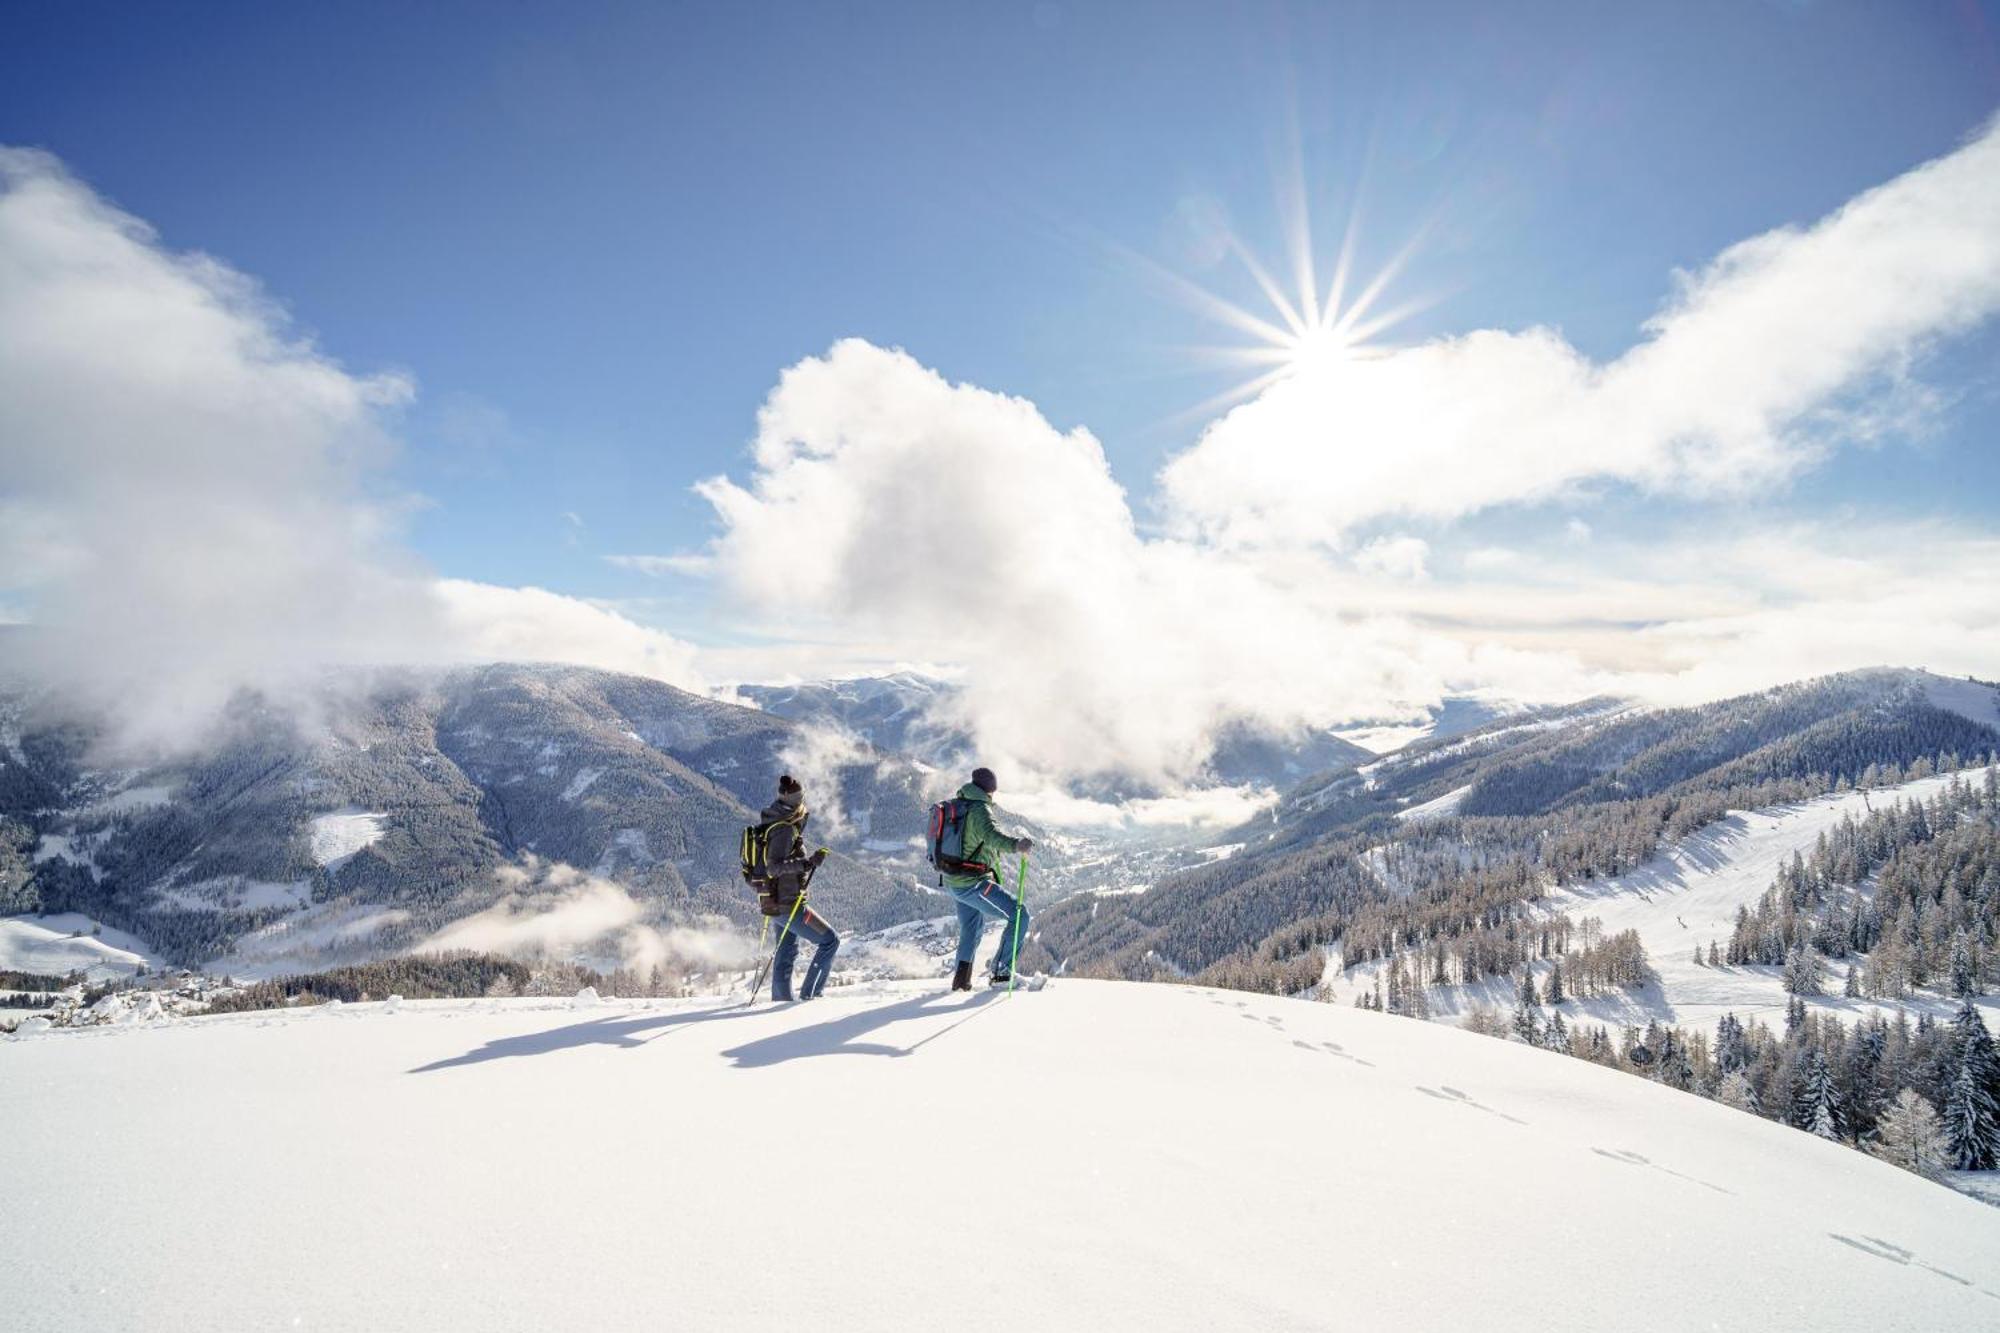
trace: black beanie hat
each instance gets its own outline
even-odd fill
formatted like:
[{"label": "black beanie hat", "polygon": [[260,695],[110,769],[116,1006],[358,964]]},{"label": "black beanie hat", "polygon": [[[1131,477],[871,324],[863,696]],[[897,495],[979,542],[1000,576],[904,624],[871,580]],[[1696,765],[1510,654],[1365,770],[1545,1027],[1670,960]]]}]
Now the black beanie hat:
[{"label": "black beanie hat", "polygon": [[782,797],[798,795],[802,790],[801,786],[791,775],[787,774],[781,776],[778,783],[778,794]]},{"label": "black beanie hat", "polygon": [[971,775],[971,780],[973,784],[990,795],[997,791],[997,779],[991,770],[985,767],[975,768]]}]

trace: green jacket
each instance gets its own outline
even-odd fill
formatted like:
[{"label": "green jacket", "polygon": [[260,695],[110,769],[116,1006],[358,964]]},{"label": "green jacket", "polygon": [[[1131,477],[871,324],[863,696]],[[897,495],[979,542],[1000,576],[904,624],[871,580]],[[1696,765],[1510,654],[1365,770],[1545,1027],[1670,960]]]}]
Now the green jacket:
[{"label": "green jacket", "polygon": [[964,854],[966,860],[982,862],[994,868],[992,875],[944,875],[945,888],[958,889],[977,887],[988,879],[997,879],[1001,857],[1019,852],[1019,839],[997,831],[993,823],[991,797],[981,788],[968,782],[958,793],[958,798],[969,802],[966,818]]}]

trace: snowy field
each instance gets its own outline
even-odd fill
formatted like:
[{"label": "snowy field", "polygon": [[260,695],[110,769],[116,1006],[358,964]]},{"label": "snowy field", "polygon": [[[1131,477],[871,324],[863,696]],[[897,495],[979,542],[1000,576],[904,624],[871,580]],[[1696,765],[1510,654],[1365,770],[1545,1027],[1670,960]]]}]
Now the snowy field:
[{"label": "snowy field", "polygon": [[358,1330],[1096,1328],[1963,1329],[2000,1327],[2000,1212],[1836,1145],[1579,1060],[1346,1007],[1176,987],[1060,980],[1039,994],[951,997],[921,983],[847,988],[809,1006],[728,1008],[711,1001],[478,1001],[377,1005],[59,1031],[0,1044],[0,1179],[19,1218],[0,1283],[7,1327],[42,1331],[295,1328]]},{"label": "snowy field", "polygon": [[[1640,1026],[1652,1021],[1709,1029],[1727,1011],[1746,1020],[1755,1015],[1780,1026],[1787,1001],[1778,967],[1696,965],[1693,950],[1714,941],[1726,949],[1738,906],[1753,908],[1795,852],[1809,856],[1818,837],[1849,815],[1857,820],[1900,799],[1930,799],[1952,780],[1949,775],[1867,792],[1852,792],[1762,811],[1736,812],[1669,847],[1627,875],[1554,891],[1541,905],[1548,912],[1601,920],[1605,936],[1636,929],[1659,982],[1638,991],[1568,1001],[1559,1007],[1568,1021]],[[1843,962],[1827,969],[1827,995],[1808,1001],[1848,1022],[1873,1011],[1893,1015],[1895,1009],[1949,1015],[1958,1005],[1934,994],[1916,994],[1900,1005],[1842,998]],[[1511,1011],[1515,1001],[1513,981],[1495,978],[1475,986],[1431,988],[1432,1018],[1449,1021],[1477,1004]],[[1343,1003],[1372,984],[1381,964],[1364,964],[1343,972],[1336,957],[1327,975]],[[2000,1019],[2000,997],[1981,1001],[1992,1023]],[[1963,782],[1983,781],[1984,768],[1961,775]],[[1370,868],[1386,870],[1379,853],[1374,853]]]},{"label": "snowy field", "polygon": [[364,812],[352,806],[314,818],[310,832],[310,850],[314,861],[334,874],[356,854],[380,839],[385,833],[386,814],[379,812]]},{"label": "snowy field", "polygon": [[[1606,936],[1628,929],[1637,930],[1659,982],[1658,995],[1641,996],[1642,1016],[1709,1028],[1726,1012],[1780,1021],[1787,1001],[1777,966],[1708,967],[1694,963],[1693,948],[1713,940],[1726,949],[1739,905],[1752,909],[1794,853],[1810,855],[1821,832],[1830,832],[1844,817],[1865,818],[1870,807],[1885,808],[1898,799],[1931,799],[1950,782],[1948,775],[1866,793],[1848,793],[1766,811],[1737,813],[1702,830],[1626,875],[1592,885],[1575,885],[1551,897],[1547,906],[1579,920],[1591,916],[1602,919]],[[1827,971],[1827,995],[1811,1001],[1848,1021],[1874,1010],[1893,1015],[1897,1005],[1845,999],[1840,995],[1845,963],[1835,960]],[[1621,1021],[1625,1003],[1608,997],[1579,1003],[1580,1011],[1595,1019]],[[1900,1007],[1946,1014],[1958,1007],[1940,997],[1915,996]],[[1963,775],[1964,782],[1982,782],[1985,769]],[[1988,998],[1988,1013],[2000,1011],[2000,1003]]]},{"label": "snowy field", "polygon": [[0,917],[0,969],[60,976],[75,970],[85,972],[89,979],[100,981],[134,975],[142,964],[156,970],[164,965],[142,940],[105,926],[97,937],[89,933],[98,923],[78,913]]}]

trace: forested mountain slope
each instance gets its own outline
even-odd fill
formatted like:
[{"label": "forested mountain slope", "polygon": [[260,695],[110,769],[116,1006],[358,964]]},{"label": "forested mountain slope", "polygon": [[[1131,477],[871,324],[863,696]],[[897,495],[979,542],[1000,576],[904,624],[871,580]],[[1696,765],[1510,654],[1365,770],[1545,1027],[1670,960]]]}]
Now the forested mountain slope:
[{"label": "forested mountain slope", "polygon": [[1846,673],[1693,708],[1643,710],[1609,699],[1523,713],[1459,737],[1421,742],[1361,768],[1304,783],[1269,819],[1228,835],[1241,849],[1214,864],[1170,877],[1143,894],[1073,898],[1040,918],[1036,962],[1130,977],[1210,974],[1214,980],[1292,990],[1311,984],[1320,946],[1337,947],[1350,962],[1440,935],[1499,927],[1553,885],[1620,873],[1651,855],[1663,837],[1682,837],[1734,808],[1753,808],[1896,779],[2000,751],[2000,727],[1988,718],[1992,686],[1887,669]]}]

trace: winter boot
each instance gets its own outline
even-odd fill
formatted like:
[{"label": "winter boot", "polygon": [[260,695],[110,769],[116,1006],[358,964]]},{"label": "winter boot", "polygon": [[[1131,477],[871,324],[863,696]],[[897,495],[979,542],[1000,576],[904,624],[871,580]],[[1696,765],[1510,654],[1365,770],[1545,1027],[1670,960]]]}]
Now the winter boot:
[{"label": "winter boot", "polygon": [[1001,964],[996,970],[992,972],[989,979],[990,985],[997,987],[1008,985],[1012,978],[1011,970],[1005,964]]},{"label": "winter boot", "polygon": [[968,961],[957,962],[953,976],[951,988],[953,992],[971,990],[972,963]]}]

